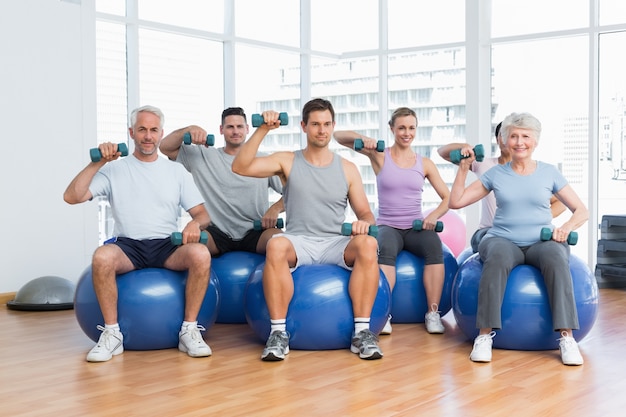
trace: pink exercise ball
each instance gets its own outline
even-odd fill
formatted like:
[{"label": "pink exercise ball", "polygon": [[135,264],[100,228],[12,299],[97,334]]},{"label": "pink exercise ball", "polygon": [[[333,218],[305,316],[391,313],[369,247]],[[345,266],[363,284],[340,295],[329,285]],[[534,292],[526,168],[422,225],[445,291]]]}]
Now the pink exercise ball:
[{"label": "pink exercise ball", "polygon": [[[465,223],[456,211],[450,210],[439,219],[444,225],[443,231],[438,234],[442,242],[445,243],[455,256],[457,258],[466,247],[466,228]],[[424,212],[424,217],[434,210],[431,209]]]}]

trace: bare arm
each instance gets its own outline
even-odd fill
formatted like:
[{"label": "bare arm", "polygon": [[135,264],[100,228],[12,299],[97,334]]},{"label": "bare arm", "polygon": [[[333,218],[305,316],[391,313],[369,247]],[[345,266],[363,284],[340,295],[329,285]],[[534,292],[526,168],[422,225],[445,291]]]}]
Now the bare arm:
[{"label": "bare arm", "polygon": [[376,225],[376,220],[370,208],[369,202],[367,198],[359,172],[355,164],[342,158],[342,165],[348,181],[348,198],[350,205],[358,220],[353,223],[352,235],[363,234],[369,233],[369,225]]},{"label": "bare arm", "polygon": [[188,209],[188,212],[192,218],[185,226],[182,231],[183,239],[183,244],[190,243],[196,243],[200,241],[201,231],[205,229],[210,223],[210,217],[203,203]]},{"label": "bare arm", "polygon": [[261,220],[263,229],[274,228],[280,213],[284,212],[284,202],[282,197],[268,208]]},{"label": "bare arm", "polygon": [[438,170],[432,160],[426,157],[422,157],[422,163],[424,168],[424,172],[426,177],[442,200],[440,204],[424,219],[424,228],[429,230],[432,225],[432,231],[435,228],[437,219],[441,218],[449,209],[450,192],[447,186],[443,180]]},{"label": "bare arm", "polygon": [[207,132],[199,126],[192,125],[187,127],[175,130],[166,136],[160,143],[159,150],[171,160],[176,160],[180,147],[183,143],[184,134],[188,132],[191,134],[192,143],[206,146],[206,140]]},{"label": "bare arm", "polygon": [[261,156],[257,155],[260,144],[269,131],[280,127],[279,112],[266,112],[263,115],[265,123],[258,127],[252,135],[241,147],[232,164],[232,171],[238,174],[251,177],[264,178],[279,174],[284,185],[286,179],[285,162],[294,157],[292,152],[279,152],[265,156]]},{"label": "bare arm", "polygon": [[359,138],[363,140],[363,148],[356,152],[363,154],[369,158],[375,174],[377,175],[380,171],[384,162],[384,154],[377,151],[377,140],[360,134],[354,131],[334,131],[334,139],[340,144],[346,147],[354,150],[354,141]]},{"label": "bare arm", "polygon": [[571,218],[561,226],[555,229],[553,233],[553,239],[560,242],[565,241],[570,232],[578,228],[586,222],[589,216],[587,208],[579,197],[575,192],[572,187],[568,184],[555,194],[560,201],[572,212]]},{"label": "bare arm", "polygon": [[462,154],[465,155],[469,154],[472,148],[469,144],[465,143],[451,143],[438,148],[437,151],[442,158],[448,162],[452,162],[450,158],[450,154],[453,150],[462,149]]},{"label": "bare arm", "polygon": [[462,160],[457,171],[457,173],[450,192],[449,208],[454,209],[459,209],[465,207],[478,201],[490,193],[482,184],[479,179],[471,183],[466,189],[465,184],[469,168],[475,157],[471,157]]},{"label": "bare arm", "polygon": [[93,197],[89,189],[92,180],[101,167],[105,165],[106,163],[117,159],[121,156],[121,152],[118,152],[116,143],[107,142],[99,145],[98,148],[101,154],[101,159],[97,162],[91,162],[82,170],[77,175],[70,183],[66,189],[63,196],[65,202],[69,204],[75,204],[82,203],[89,200]]}]

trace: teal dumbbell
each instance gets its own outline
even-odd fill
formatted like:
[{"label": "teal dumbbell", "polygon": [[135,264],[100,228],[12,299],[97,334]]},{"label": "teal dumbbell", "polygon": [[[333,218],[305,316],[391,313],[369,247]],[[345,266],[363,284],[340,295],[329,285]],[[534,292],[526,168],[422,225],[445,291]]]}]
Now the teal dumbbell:
[{"label": "teal dumbbell", "polygon": [[[92,162],[97,162],[101,160],[102,156],[102,155],[99,148],[93,148],[91,149],[90,150],[90,157]],[[128,149],[127,145],[124,143],[118,143],[117,146],[117,150],[119,153],[120,151],[122,156],[127,156],[129,152]]]},{"label": "teal dumbbell", "polygon": [[[263,229],[261,220],[255,220],[253,223],[253,227],[255,231],[259,231]],[[280,229],[284,228],[284,221],[282,218],[278,218],[275,227]]]},{"label": "teal dumbbell", "polygon": [[[354,143],[353,147],[355,151],[359,151],[363,149],[364,147],[364,141],[360,138],[354,139]],[[383,152],[385,148],[385,142],[382,140],[378,140],[376,150],[379,152]]]},{"label": "teal dumbbell", "polygon": [[[450,159],[452,163],[458,164],[461,160],[470,157],[461,155],[461,149],[457,149],[450,152]],[[483,161],[485,156],[484,149],[483,145],[479,144],[473,148],[476,159],[476,161],[481,162]]]},{"label": "teal dumbbell", "polygon": [[[183,234],[180,232],[173,232],[171,235],[171,240],[172,244],[178,246],[182,245],[183,239]],[[201,231],[200,238],[200,243],[206,244],[208,241],[208,233],[205,231]]]},{"label": "teal dumbbell", "polygon": [[[419,231],[423,230],[423,220],[417,219],[413,221],[412,228],[414,230]],[[436,222],[435,231],[439,233],[443,231],[444,225],[442,221],[438,221]]]},{"label": "teal dumbbell", "polygon": [[[341,234],[345,236],[350,236],[352,233],[352,223],[343,223],[342,226],[341,230]],[[369,225],[368,235],[375,237],[377,237],[378,233],[378,226],[376,225]]]},{"label": "teal dumbbell", "polygon": [[[552,229],[548,228],[549,227],[545,227],[541,229],[540,237],[541,241],[548,241],[552,239],[552,235],[553,233]],[[567,243],[572,246],[577,244],[578,238],[578,233],[574,231],[571,231],[568,236],[567,239]]]},{"label": "teal dumbbell", "polygon": [[[260,114],[254,114],[251,116],[252,126],[254,127],[258,127],[265,123],[262,115]],[[279,115],[280,125],[283,126],[288,124],[288,114],[285,112],[280,112]]]},{"label": "teal dumbbell", "polygon": [[[214,146],[215,142],[215,136],[212,134],[208,134],[206,138],[205,144],[208,146]],[[189,145],[192,143],[192,140],[190,132],[185,132],[183,136],[183,140],[184,144]]]}]

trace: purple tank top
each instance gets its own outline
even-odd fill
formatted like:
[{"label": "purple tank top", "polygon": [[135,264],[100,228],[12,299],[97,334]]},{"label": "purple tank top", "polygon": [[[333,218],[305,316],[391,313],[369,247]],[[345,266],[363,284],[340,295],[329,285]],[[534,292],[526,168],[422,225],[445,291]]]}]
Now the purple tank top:
[{"label": "purple tank top", "polygon": [[422,208],[422,193],[425,179],[421,155],[417,154],[415,166],[408,168],[400,168],[392,159],[389,148],[384,150],[384,164],[377,176],[378,206],[378,213],[377,224],[386,225],[400,229],[410,229],[415,219],[423,219]]}]

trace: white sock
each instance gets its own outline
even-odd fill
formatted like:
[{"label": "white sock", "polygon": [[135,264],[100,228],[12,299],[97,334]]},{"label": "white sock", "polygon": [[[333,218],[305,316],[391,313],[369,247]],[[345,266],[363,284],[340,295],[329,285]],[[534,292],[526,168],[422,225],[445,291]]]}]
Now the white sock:
[{"label": "white sock", "polygon": [[270,320],[271,324],[270,334],[274,332],[275,331],[279,331],[283,332],[286,331],[286,319],[279,319],[275,320]]},{"label": "white sock", "polygon": [[184,329],[188,326],[197,327],[197,321],[189,322],[187,321],[183,321],[181,328],[182,329]]},{"label": "white sock", "polygon": [[120,332],[120,328],[118,323],[116,323],[109,325],[110,324],[105,324],[105,329],[109,329],[118,332]]},{"label": "white sock", "polygon": [[354,322],[354,331],[357,335],[360,331],[369,329],[370,322],[370,318],[369,317],[365,318],[355,317]]}]

